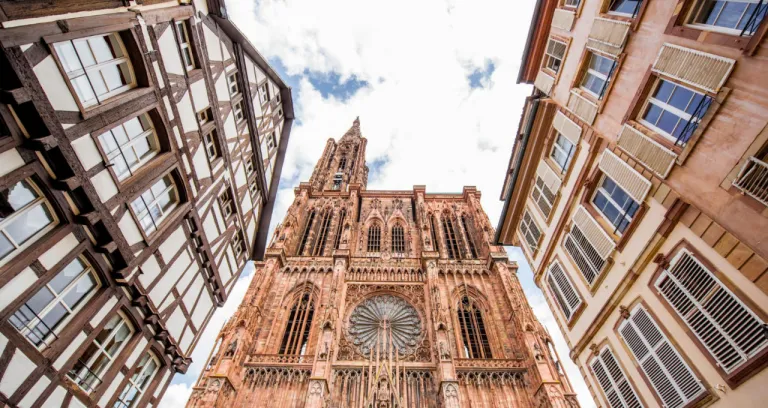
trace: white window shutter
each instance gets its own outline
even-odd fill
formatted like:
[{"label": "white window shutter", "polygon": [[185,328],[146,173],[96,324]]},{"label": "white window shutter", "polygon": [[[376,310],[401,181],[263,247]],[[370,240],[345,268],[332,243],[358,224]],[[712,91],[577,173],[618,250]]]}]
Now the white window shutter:
[{"label": "white window shutter", "polygon": [[558,192],[561,186],[561,180],[557,175],[549,166],[546,162],[542,160],[539,163],[537,170],[537,175],[542,178],[545,184],[550,190],[551,192],[556,193]]},{"label": "white window shutter", "polygon": [[559,262],[554,260],[550,265],[547,279],[554,296],[564,315],[569,321],[582,302],[581,297]]},{"label": "white window shutter", "polygon": [[600,170],[614,181],[638,203],[643,202],[651,187],[651,182],[633,168],[627,163],[611,151],[607,149],[604,151],[598,166]]},{"label": "white window shutter", "polygon": [[587,42],[587,48],[608,53],[614,56],[618,56],[622,51],[628,38],[631,25],[627,22],[599,17],[594,19],[593,24]]},{"label": "white window shutter", "polygon": [[629,318],[622,323],[619,330],[621,336],[638,362],[640,367],[650,381],[655,391],[663,402],[665,407],[672,408],[682,407],[702,394],[706,390],[701,382],[676,349],[642,305],[637,305],[632,311]]},{"label": "white window shutter", "polygon": [[558,111],[553,121],[553,128],[556,130],[574,144],[574,146],[578,145],[581,136],[582,128],[566,116],[562,111]]},{"label": "white window shutter", "polygon": [[717,93],[726,81],[734,66],[735,60],[671,44],[665,43],[661,48],[656,60],[653,65],[652,71],[680,81],[712,93]]},{"label": "white window shutter", "polygon": [[768,341],[764,334],[764,322],[742,302],[708,269],[687,249],[683,249],[672,260],[668,269],[663,271],[655,283],[656,287],[727,374],[731,372],[768,346]]},{"label": "white window shutter", "polygon": [[605,394],[611,408],[644,408],[634,389],[619,365],[614,355],[609,347],[605,346],[598,355],[592,361],[590,365],[602,389]]},{"label": "white window shutter", "polygon": [[617,145],[625,152],[662,178],[666,178],[676,161],[678,156],[673,152],[652,139],[640,131],[625,123],[617,140]]},{"label": "white window shutter", "polygon": [[563,240],[563,245],[566,251],[571,257],[588,283],[592,285],[600,274],[607,263],[607,259],[615,248],[614,242],[583,206],[579,206],[574,215],[570,231]]}]

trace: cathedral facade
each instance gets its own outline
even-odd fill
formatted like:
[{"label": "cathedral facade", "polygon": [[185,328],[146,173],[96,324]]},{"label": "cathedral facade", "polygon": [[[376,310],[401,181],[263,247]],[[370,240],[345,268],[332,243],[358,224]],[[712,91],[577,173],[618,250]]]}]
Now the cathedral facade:
[{"label": "cathedral facade", "polygon": [[509,261],[503,247],[492,245],[494,230],[479,203],[480,193],[473,186],[455,194],[427,194],[423,185],[404,191],[367,191],[366,139],[361,136],[359,119],[338,142],[329,139],[309,181],[295,188],[295,200],[274,234],[263,262],[257,263],[252,282],[239,309],[223,327],[210,358],[188,402],[188,407],[573,407],[579,406],[548,334],[532,312],[516,275],[516,264]]}]

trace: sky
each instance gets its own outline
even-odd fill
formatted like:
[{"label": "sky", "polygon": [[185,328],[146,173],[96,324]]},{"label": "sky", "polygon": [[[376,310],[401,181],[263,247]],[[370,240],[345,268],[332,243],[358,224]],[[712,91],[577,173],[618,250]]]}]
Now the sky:
[{"label": "sky", "polygon": [[[292,188],[308,180],[328,138],[339,139],[359,115],[362,134],[368,139],[366,157],[369,170],[368,190],[411,190],[414,185],[427,185],[427,192],[461,192],[464,186],[476,186],[482,193],[481,203],[494,224],[498,221],[502,206],[500,194],[525,97],[531,94],[531,86],[515,84],[535,0],[391,0],[386,2],[357,0],[226,0],[229,16],[291,88],[296,113],[269,232],[282,220],[294,197]],[[224,307],[215,313],[192,355],[193,363],[185,376],[177,375],[160,404],[160,408],[183,408],[223,323],[237,308],[253,275],[253,266],[247,266]],[[519,248],[506,248],[511,260],[518,261],[518,273],[532,309],[551,335],[583,408],[595,406],[576,366],[570,361],[566,344],[540,290],[533,283],[532,272]]]}]

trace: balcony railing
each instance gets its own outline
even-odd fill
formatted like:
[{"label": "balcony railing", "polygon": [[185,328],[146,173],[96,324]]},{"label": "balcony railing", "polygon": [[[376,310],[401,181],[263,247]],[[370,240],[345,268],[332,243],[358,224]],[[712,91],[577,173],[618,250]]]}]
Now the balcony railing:
[{"label": "balcony railing", "polygon": [[79,359],[75,365],[67,374],[78,386],[88,393],[90,393],[102,383],[102,379],[88,367],[87,363]]},{"label": "balcony railing", "polygon": [[768,2],[760,0],[752,11],[748,18],[746,23],[739,36],[750,36],[754,34],[757,30],[761,23],[768,13]]},{"label": "balcony railing", "polygon": [[247,361],[247,363],[264,365],[301,364],[311,364],[313,360],[313,355],[298,355],[276,354],[258,354],[256,355],[252,355]]},{"label": "balcony railing", "polygon": [[751,156],[744,165],[739,173],[738,177],[734,180],[733,185],[745,194],[751,196],[768,207],[768,163]]}]

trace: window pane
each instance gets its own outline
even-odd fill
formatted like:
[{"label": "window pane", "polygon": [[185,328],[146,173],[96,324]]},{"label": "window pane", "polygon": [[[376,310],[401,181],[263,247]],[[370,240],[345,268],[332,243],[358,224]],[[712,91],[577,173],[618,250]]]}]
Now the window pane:
[{"label": "window pane", "polygon": [[122,321],[122,317],[119,315],[115,315],[107,322],[102,330],[99,334],[95,339],[98,343],[102,344],[106,341],[110,334]]},{"label": "window pane", "polygon": [[78,305],[96,286],[96,282],[92,274],[88,273],[79,280],[76,284],[67,294],[63,299],[66,305],[71,309],[75,309]]},{"label": "window pane", "polygon": [[671,135],[673,132],[680,118],[670,112],[665,110],[662,114],[661,117],[656,125],[657,127]]},{"label": "window pane", "polygon": [[75,40],[73,41],[75,49],[77,50],[77,55],[81,62],[84,67],[88,67],[92,66],[96,64],[96,60],[93,55],[90,48],[89,48],[87,40],[82,39],[80,40]]},{"label": "window pane", "polygon": [[86,268],[79,258],[76,258],[65,267],[49,282],[49,285],[56,293],[60,293]]},{"label": "window pane", "polygon": [[70,41],[63,42],[54,44],[55,50],[62,64],[64,69],[67,73],[75,71],[82,69],[82,67],[79,60],[74,47]]},{"label": "window pane", "polygon": [[626,14],[633,14],[639,5],[643,0],[614,0],[611,5],[610,10],[614,12]]},{"label": "window pane", "polygon": [[96,96],[100,96],[108,92],[108,87],[105,80],[102,76],[101,71],[89,71],[87,74],[88,79]]},{"label": "window pane", "polygon": [[131,331],[128,325],[124,323],[118,330],[116,334],[105,347],[105,348],[110,355],[114,357],[122,346],[124,342],[126,342],[130,335]]},{"label": "window pane", "polygon": [[736,27],[740,19],[746,8],[747,4],[733,1],[729,1],[724,3],[725,4],[716,21],[716,25],[724,27],[732,28]]},{"label": "window pane", "polygon": [[113,133],[109,131],[105,133],[100,135],[98,139],[102,148],[107,155],[118,149],[118,144],[114,137]]},{"label": "window pane", "polygon": [[86,75],[82,75],[72,80],[72,84],[80,101],[85,104],[95,99],[95,95],[93,90]]},{"label": "window pane", "polygon": [[139,117],[135,117],[125,122],[122,126],[124,128],[125,132],[130,139],[134,139],[137,136],[144,132],[144,129],[141,122],[140,123]]},{"label": "window pane", "polygon": [[125,64],[113,65],[115,66],[106,67],[101,70],[107,90],[111,91],[116,89],[126,84],[127,82],[124,77],[120,67]]},{"label": "window pane", "polygon": [[5,235],[0,233],[0,259],[1,259],[13,251],[14,247],[15,248],[5,236]]},{"label": "window pane", "polygon": [[669,82],[660,79],[660,83],[653,97],[663,102],[667,101],[672,93],[675,87],[675,85]]},{"label": "window pane", "polygon": [[16,243],[17,245],[21,245],[38,232],[53,222],[53,220],[46,206],[41,203],[20,215],[11,223],[6,227],[6,231]]},{"label": "window pane", "polygon": [[136,154],[139,158],[143,158],[149,154],[152,150],[148,140],[146,139],[137,140],[133,145]]},{"label": "window pane", "polygon": [[685,88],[677,86],[675,89],[669,102],[669,104],[681,110],[685,111],[693,95],[693,92]]},{"label": "window pane", "polygon": [[111,46],[107,41],[106,36],[100,36],[98,37],[93,37],[88,40],[90,46],[95,58],[98,63],[102,63],[116,58]]},{"label": "window pane", "polygon": [[49,333],[49,331],[54,330],[57,326],[69,313],[60,303],[56,303],[56,305],[50,309],[42,319],[42,322],[37,325],[36,330],[39,334],[43,337]]},{"label": "window pane", "polygon": [[47,288],[43,287],[25,303],[26,307],[22,308],[25,315],[33,313],[39,315],[45,307],[49,305],[54,298],[54,294]]},{"label": "window pane", "polygon": [[[703,103],[704,97],[702,94],[694,93],[693,98],[687,109],[685,111],[690,114],[693,115],[698,107]],[[699,112],[699,117],[704,116],[702,115],[706,112]]]}]

